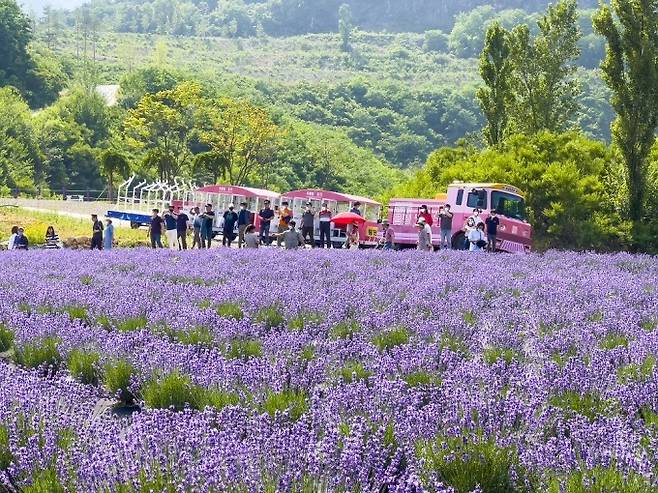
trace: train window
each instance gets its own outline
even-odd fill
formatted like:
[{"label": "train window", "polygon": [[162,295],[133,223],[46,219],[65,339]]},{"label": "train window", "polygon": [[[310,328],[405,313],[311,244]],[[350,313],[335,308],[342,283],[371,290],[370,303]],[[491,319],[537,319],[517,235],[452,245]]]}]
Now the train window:
[{"label": "train window", "polygon": [[456,201],[456,205],[462,205],[464,191],[465,190],[461,189],[459,190],[458,191]]},{"label": "train window", "polygon": [[467,208],[474,208],[487,209],[487,194],[486,190],[474,190],[469,192],[467,200]]}]

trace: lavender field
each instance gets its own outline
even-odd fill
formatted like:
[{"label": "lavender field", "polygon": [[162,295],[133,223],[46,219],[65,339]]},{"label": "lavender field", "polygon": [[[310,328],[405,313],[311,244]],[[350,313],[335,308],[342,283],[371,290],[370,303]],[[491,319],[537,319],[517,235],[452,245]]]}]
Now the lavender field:
[{"label": "lavender field", "polygon": [[445,253],[342,251],[237,251],[219,250],[182,253],[144,250],[101,252],[7,252],[0,257],[2,292],[0,316],[0,491],[12,493],[81,492],[553,492],[658,492],[658,286],[658,258],[624,255],[605,256],[562,253],[520,256]]}]

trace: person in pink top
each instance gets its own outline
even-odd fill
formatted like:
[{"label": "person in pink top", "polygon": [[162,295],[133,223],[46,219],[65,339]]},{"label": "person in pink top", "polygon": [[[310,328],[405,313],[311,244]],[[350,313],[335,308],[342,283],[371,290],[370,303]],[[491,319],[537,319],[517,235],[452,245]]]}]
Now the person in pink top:
[{"label": "person in pink top", "polygon": [[417,219],[424,218],[426,224],[431,228],[433,225],[433,220],[432,216],[428,211],[428,209],[426,205],[421,205],[420,209],[419,210],[419,214]]}]

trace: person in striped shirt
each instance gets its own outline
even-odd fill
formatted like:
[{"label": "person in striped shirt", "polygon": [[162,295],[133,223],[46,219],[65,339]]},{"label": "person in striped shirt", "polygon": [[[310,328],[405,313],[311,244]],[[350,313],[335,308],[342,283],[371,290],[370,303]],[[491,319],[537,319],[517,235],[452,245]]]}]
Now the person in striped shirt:
[{"label": "person in striped shirt", "polygon": [[45,238],[46,242],[45,247],[47,249],[59,249],[61,248],[59,243],[60,241],[59,237],[56,233],[53,226],[48,226]]}]

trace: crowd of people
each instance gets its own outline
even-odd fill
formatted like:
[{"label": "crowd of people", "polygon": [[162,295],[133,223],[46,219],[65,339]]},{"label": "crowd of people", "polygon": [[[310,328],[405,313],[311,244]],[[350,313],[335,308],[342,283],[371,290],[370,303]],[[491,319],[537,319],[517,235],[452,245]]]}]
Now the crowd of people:
[{"label": "crowd of people", "polygon": [[[222,246],[231,247],[237,237],[237,248],[257,248],[271,245],[274,238],[278,247],[293,250],[309,244],[313,247],[332,248],[331,225],[333,215],[327,203],[323,203],[320,210],[316,212],[309,201],[301,215],[299,229],[293,217],[293,212],[286,201],[272,209],[270,201],[265,201],[263,207],[257,214],[249,210],[246,202],[239,204],[239,212],[231,204],[223,214],[222,233]],[[172,250],[205,249],[212,247],[216,214],[212,204],[206,204],[203,213],[199,207],[192,207],[188,213],[171,205],[161,214],[158,209],[153,209],[148,230],[148,237],[152,248],[164,248],[161,236],[165,236],[168,248]],[[440,207],[436,220],[439,232],[438,249],[460,249],[472,251],[496,251],[496,238],[500,221],[494,209],[485,220],[481,219],[481,209],[474,209],[471,215],[464,221],[458,243],[453,240],[453,215],[450,204]],[[109,250],[114,247],[114,227],[110,218],[105,218],[105,224],[93,213],[90,249]],[[435,247],[432,228],[436,221],[424,204],[419,210],[416,222],[418,232],[417,249],[421,251],[433,251]],[[384,220],[377,247],[386,250],[396,249],[396,231],[389,221]],[[8,244],[8,250],[27,250],[30,244],[23,227],[13,226]],[[343,248],[356,249],[361,245],[359,222],[355,221],[346,225],[346,235]],[[45,236],[45,249],[62,249],[62,244],[53,226],[48,226]],[[356,202],[349,212],[361,219],[360,203]],[[319,224],[319,246],[315,240],[315,231],[316,217]],[[254,225],[258,216],[259,229]],[[191,234],[192,238],[191,246],[187,240]],[[274,220],[276,228],[271,227]]]}]

